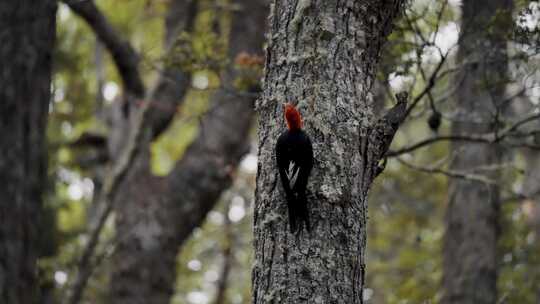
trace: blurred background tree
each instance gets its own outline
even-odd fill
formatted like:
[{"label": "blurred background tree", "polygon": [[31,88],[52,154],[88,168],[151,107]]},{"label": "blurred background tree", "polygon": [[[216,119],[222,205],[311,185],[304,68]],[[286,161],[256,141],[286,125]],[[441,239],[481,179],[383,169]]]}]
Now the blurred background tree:
[{"label": "blurred background tree", "polygon": [[[48,144],[48,171],[39,237],[40,255],[38,276],[43,303],[168,303],[247,303],[251,301],[252,233],[253,197],[257,164],[253,103],[258,96],[263,60],[264,27],[269,11],[265,1],[189,0],[71,1],[58,3],[56,46],[53,53],[54,67],[46,133]],[[498,238],[494,254],[497,288],[496,303],[540,303],[540,200],[538,104],[540,100],[538,65],[540,7],[537,1],[514,0],[512,10],[496,9],[483,31],[498,36],[498,22],[504,22],[507,48],[507,76],[495,85],[505,85],[502,99],[486,117],[490,132],[454,133],[452,124],[463,119],[456,99],[465,88],[459,77],[465,66],[475,64],[458,56],[464,6],[473,0],[410,1],[410,4],[385,46],[373,95],[379,105],[391,106],[393,93],[404,89],[410,93],[409,114],[387,155],[386,168],[369,195],[367,286],[363,293],[367,303],[439,303],[443,298],[443,239],[450,192],[448,185],[456,182],[485,184],[495,171],[499,197],[496,223]],[[472,164],[470,170],[452,166],[457,143],[466,147],[481,143],[498,146],[505,151],[502,161],[485,173],[474,169],[483,163]],[[490,91],[489,83],[483,83],[478,90]],[[478,56],[488,58],[490,46]],[[476,73],[486,73],[483,64]],[[1,256],[3,264],[9,263],[6,256]]]},{"label": "blurred background tree", "polygon": [[46,190],[47,153],[45,130],[47,123],[48,106],[51,95],[52,55],[55,39],[55,27],[56,1],[50,0],[34,4],[30,1],[11,1],[0,3],[0,35],[2,42],[0,48],[0,154],[0,227],[0,303],[37,303],[37,299],[48,297],[46,286],[42,293],[35,266],[38,258],[52,254],[49,235],[41,233],[42,228],[49,225],[43,202],[43,197]]}]

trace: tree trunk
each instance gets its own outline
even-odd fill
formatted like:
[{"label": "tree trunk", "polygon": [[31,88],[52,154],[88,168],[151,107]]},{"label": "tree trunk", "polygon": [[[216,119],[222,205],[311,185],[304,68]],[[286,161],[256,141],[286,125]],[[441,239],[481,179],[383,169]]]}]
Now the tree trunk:
[{"label": "tree trunk", "polygon": [[[232,67],[225,71],[222,80],[223,89],[219,89],[211,99],[209,112],[202,118],[198,135],[168,176],[161,178],[152,175],[149,169],[149,144],[154,134],[149,134],[139,148],[141,152],[136,157],[119,193],[116,208],[117,245],[115,253],[110,302],[115,304],[160,303],[169,303],[176,279],[176,258],[179,248],[190,235],[194,228],[200,225],[218,200],[222,191],[231,184],[234,170],[242,157],[249,149],[248,133],[254,115],[253,106],[257,93],[238,90],[235,86],[237,78],[242,76],[241,72]],[[234,0],[235,7],[229,41],[230,47],[229,55],[232,60],[242,52],[261,56],[268,4],[263,0]],[[153,95],[156,101],[174,97],[175,102],[180,97],[169,88],[158,84]],[[151,115],[149,123],[165,119],[157,115]],[[154,131],[163,128],[158,124]]]},{"label": "tree trunk", "polygon": [[[253,303],[363,303],[362,292],[365,281],[365,267],[364,258],[366,247],[367,192],[378,171],[377,164],[386,151],[405,109],[404,102],[379,120],[374,119],[371,90],[382,45],[392,28],[392,23],[401,10],[404,1],[361,1],[285,0],[274,2],[271,10],[263,97],[258,105],[259,114],[259,159],[254,220],[254,232],[255,264],[253,270]],[[310,234],[304,229],[297,235],[290,234],[284,192],[281,185],[275,160],[274,147],[281,132],[285,130],[282,102],[291,101],[297,105],[304,118],[304,126],[313,144],[315,162],[308,185],[309,216],[312,225]]]},{"label": "tree trunk", "polygon": [[56,1],[50,0],[37,1],[23,0],[13,0],[0,2],[0,81],[0,245],[0,303],[23,304],[38,303],[39,296],[36,261],[38,254],[40,215],[42,208],[42,196],[45,186],[47,160],[45,134],[46,124],[51,88],[51,59],[55,37],[55,23]]},{"label": "tree trunk", "polygon": [[[494,168],[501,163],[501,148],[495,144],[464,142],[452,142],[453,156],[450,169],[460,172],[483,175],[492,181],[484,182],[462,179],[452,179],[449,183],[449,199],[446,216],[446,231],[444,239],[443,287],[445,292],[441,303],[479,304],[486,303],[496,303],[497,258],[496,251],[498,233],[499,189],[497,185],[498,173]],[[493,132],[497,127],[496,118],[502,111],[507,72],[507,60],[505,30],[510,27],[511,13],[511,0],[478,1],[464,0],[462,7],[462,17],[457,62],[464,65],[458,76],[461,88],[458,92],[456,102],[458,110],[452,129],[453,134],[479,134]]]}]

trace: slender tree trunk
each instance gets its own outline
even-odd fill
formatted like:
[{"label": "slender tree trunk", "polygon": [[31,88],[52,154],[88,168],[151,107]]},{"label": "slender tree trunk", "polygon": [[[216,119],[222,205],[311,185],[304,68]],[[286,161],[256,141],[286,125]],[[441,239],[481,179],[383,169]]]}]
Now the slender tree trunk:
[{"label": "slender tree trunk", "polygon": [[[443,287],[445,292],[441,303],[479,304],[486,303],[496,303],[497,258],[496,249],[498,236],[499,190],[497,185],[498,173],[494,168],[501,163],[501,148],[495,144],[452,142],[453,156],[451,166],[452,170],[485,176],[494,183],[461,179],[452,179],[449,184],[449,199],[446,217],[446,231],[444,239],[444,260]],[[494,131],[497,126],[496,119],[503,111],[502,105],[507,74],[507,62],[505,30],[510,27],[511,0],[478,1],[464,0],[462,7],[462,18],[457,61],[465,66],[458,76],[458,81],[462,81],[461,89],[457,93],[458,114],[452,128],[453,134],[480,134]]]},{"label": "slender tree trunk", "polygon": [[[284,0],[274,2],[271,10],[263,97],[258,105],[259,115],[259,159],[254,220],[254,233],[255,263],[253,271],[253,303],[363,303],[362,292],[365,282],[365,268],[367,203],[366,199],[368,190],[377,173],[377,164],[385,152],[402,117],[406,105],[402,103],[379,121],[374,119],[371,89],[381,48],[404,1],[362,1]],[[285,198],[275,162],[274,148],[277,138],[284,129],[282,102],[295,102],[304,118],[304,126],[313,144],[315,162],[308,185],[309,214],[311,222],[311,234],[304,229],[297,235],[290,234]]]},{"label": "slender tree trunk", "polygon": [[42,194],[45,188],[46,164],[45,130],[51,89],[51,59],[55,37],[55,23],[56,1],[50,0],[35,1],[25,0],[0,1],[0,167],[0,303],[21,304],[38,303],[39,297],[36,262],[38,251],[40,216],[42,209]]},{"label": "slender tree trunk", "polygon": [[[219,279],[216,285],[217,290],[215,299],[214,304],[223,304],[228,303],[226,294],[229,287],[229,275],[234,262],[235,249],[234,247],[235,239],[234,228],[229,216],[225,216],[225,221],[223,231],[225,235],[225,243],[222,250],[222,260],[223,258]],[[225,215],[231,210],[231,203],[229,202]]]}]

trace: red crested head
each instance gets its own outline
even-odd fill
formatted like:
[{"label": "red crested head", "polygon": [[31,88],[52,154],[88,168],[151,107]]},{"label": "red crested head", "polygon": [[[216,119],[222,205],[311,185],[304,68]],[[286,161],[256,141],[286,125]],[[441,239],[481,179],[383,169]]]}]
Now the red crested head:
[{"label": "red crested head", "polygon": [[295,107],[295,106],[290,103],[286,103],[285,105],[284,112],[285,120],[287,124],[288,129],[292,131],[293,130],[298,130],[302,128],[303,124],[301,116],[299,112]]}]

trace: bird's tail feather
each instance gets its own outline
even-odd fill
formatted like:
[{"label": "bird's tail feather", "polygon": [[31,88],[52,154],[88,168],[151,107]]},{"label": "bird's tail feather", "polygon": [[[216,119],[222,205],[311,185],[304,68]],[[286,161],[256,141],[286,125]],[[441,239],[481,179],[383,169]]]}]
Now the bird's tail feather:
[{"label": "bird's tail feather", "polygon": [[297,227],[297,217],[296,210],[295,205],[296,207],[296,199],[295,195],[291,193],[290,195],[287,195],[287,201],[289,218],[289,222],[290,232],[293,233],[296,231]]},{"label": "bird's tail feather", "polygon": [[306,229],[309,233],[311,228],[310,225],[309,216],[307,206],[307,199],[304,193],[295,193],[287,197],[288,208],[289,218],[289,224],[291,233],[294,233],[298,231],[302,228],[302,222],[305,223]]},{"label": "bird's tail feather", "polygon": [[299,210],[298,211],[298,216],[299,222],[302,221],[305,223],[306,229],[309,233],[310,231],[310,226],[309,215],[307,205],[308,204],[307,199],[305,193],[299,193],[298,196],[297,205]]}]

